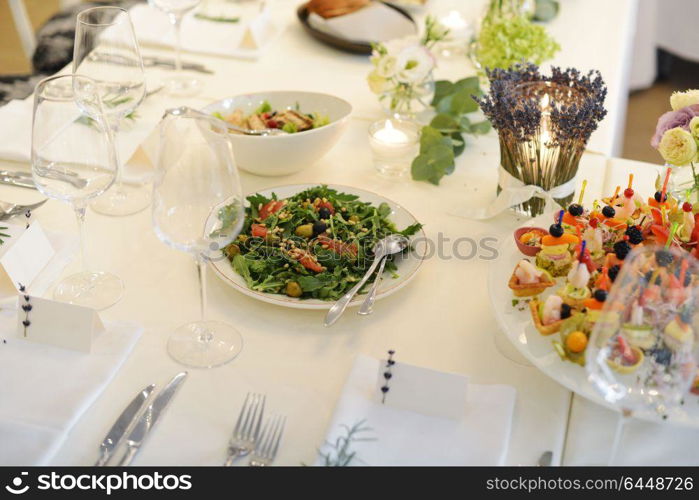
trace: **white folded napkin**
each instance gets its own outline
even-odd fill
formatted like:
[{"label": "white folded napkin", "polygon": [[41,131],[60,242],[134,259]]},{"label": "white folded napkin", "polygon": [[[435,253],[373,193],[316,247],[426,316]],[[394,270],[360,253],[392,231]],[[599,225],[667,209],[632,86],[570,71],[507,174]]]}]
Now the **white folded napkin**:
[{"label": "white folded napkin", "polygon": [[[135,161],[130,161],[140,145],[150,134],[162,115],[164,105],[155,98],[145,100],[136,111],[136,118],[132,120],[124,120],[122,127],[115,139],[120,162],[123,167],[124,181],[129,182],[147,182],[152,175],[152,166]],[[31,140],[33,112],[33,95],[24,100],[13,100],[0,108],[0,160],[6,160],[27,163],[31,162]],[[75,128],[74,132],[78,133],[80,129]]]},{"label": "white folded napkin", "polygon": [[31,134],[34,96],[28,98],[23,100],[12,100],[0,108],[0,152],[0,159],[14,161],[29,162],[31,153]]},{"label": "white folded napkin", "polygon": [[[188,13],[183,19],[181,29],[183,50],[198,53],[220,55],[239,58],[256,59],[261,56],[263,50],[280,32],[272,22],[268,6],[262,10],[257,2],[230,4],[226,10],[220,14],[214,7],[200,13],[212,16],[225,14],[225,17],[240,17],[239,23],[218,22],[195,17],[196,11]],[[175,45],[174,29],[164,12],[147,5],[136,5],[129,11],[139,43],[171,47]]]},{"label": "white folded napkin", "polygon": [[348,14],[326,19],[314,13],[309,14],[309,24],[319,30],[349,40],[363,42],[382,42],[417,34],[417,29],[415,23],[394,9],[382,3],[374,2],[368,6]]},{"label": "white folded napkin", "polygon": [[74,425],[99,396],[115,375],[132,350],[142,332],[141,328],[133,324],[115,322],[106,324],[106,330],[96,338],[91,355],[25,341],[10,333],[14,324],[15,311],[4,311],[0,318],[0,339],[5,339],[7,343],[0,342],[0,465],[44,465],[49,463]]},{"label": "white folded napkin", "polygon": [[[504,461],[508,447],[516,394],[515,389],[509,386],[469,384],[466,416],[460,420],[425,415],[412,411],[396,409],[373,401],[379,361],[361,354],[356,360],[336,408],[328,431],[326,443],[335,443],[338,438],[346,435],[343,425],[352,426],[363,420],[372,431],[362,433],[361,438],[375,438],[370,441],[355,442],[350,447],[357,457],[350,465],[397,466],[420,465],[501,465]],[[323,460],[319,457],[315,465],[323,465]],[[323,446],[320,453],[329,451],[328,446]]]}]

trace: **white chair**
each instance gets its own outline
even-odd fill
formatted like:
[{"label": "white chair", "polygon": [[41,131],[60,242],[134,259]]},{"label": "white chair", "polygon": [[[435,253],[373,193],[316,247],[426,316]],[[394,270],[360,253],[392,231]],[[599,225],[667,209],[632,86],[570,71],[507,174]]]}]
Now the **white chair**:
[{"label": "white chair", "polygon": [[[36,47],[36,39],[34,31],[23,0],[8,0],[10,9],[13,17],[14,23],[18,32],[23,49],[27,58],[30,60]],[[60,0],[59,4],[60,10],[78,4],[82,0]]]}]

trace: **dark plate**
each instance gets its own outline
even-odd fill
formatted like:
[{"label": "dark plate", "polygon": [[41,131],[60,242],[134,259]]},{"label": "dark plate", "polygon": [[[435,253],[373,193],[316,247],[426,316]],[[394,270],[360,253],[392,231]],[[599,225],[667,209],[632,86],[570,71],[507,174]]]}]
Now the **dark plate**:
[{"label": "dark plate", "polygon": [[[316,39],[326,44],[347,52],[359,54],[371,54],[372,50],[370,41],[362,42],[358,41],[354,41],[339,37],[320,31],[316,29],[308,22],[309,12],[306,4],[302,4],[297,10],[297,15],[302,25],[306,32]],[[408,12],[392,4],[383,2],[388,6],[407,18],[415,25],[415,22]]]}]

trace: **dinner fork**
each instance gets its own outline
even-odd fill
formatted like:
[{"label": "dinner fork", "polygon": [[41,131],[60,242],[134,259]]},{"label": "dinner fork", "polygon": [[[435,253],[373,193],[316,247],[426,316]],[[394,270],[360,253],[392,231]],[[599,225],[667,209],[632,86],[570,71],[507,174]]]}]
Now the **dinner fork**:
[{"label": "dinner fork", "polygon": [[266,396],[261,394],[253,393],[248,393],[245,400],[237,420],[228,448],[228,456],[223,466],[231,466],[236,459],[248,455],[253,449],[258,438],[264,411]]},{"label": "dinner fork", "polygon": [[6,202],[0,201],[0,220],[5,220],[17,215],[33,210],[39,207],[49,200],[45,199],[39,202],[33,204],[25,205],[13,204]]},{"label": "dinner fork", "polygon": [[271,465],[276,456],[283,433],[286,421],[286,417],[279,415],[275,415],[268,419],[260,437],[251,456],[250,465],[259,467]]}]

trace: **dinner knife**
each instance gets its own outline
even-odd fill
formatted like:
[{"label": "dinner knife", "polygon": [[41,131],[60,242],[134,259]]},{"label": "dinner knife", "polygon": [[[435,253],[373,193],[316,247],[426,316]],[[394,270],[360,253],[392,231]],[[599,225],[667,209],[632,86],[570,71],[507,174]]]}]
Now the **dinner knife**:
[{"label": "dinner knife", "polygon": [[134,459],[141,447],[144,441],[163,412],[168,406],[174,396],[187,376],[187,371],[177,374],[160,392],[141,415],[126,439],[127,450],[117,466],[128,466]]},{"label": "dinner knife", "polygon": [[130,402],[120,415],[100,445],[100,457],[94,465],[98,467],[106,465],[121,442],[124,436],[139,414],[149,400],[151,394],[155,388],[155,384],[151,384],[138,393],[134,399]]},{"label": "dinner knife", "polygon": [[35,184],[33,180],[29,178],[19,178],[2,175],[0,175],[0,184],[4,184],[9,185],[33,189],[37,189]]}]

